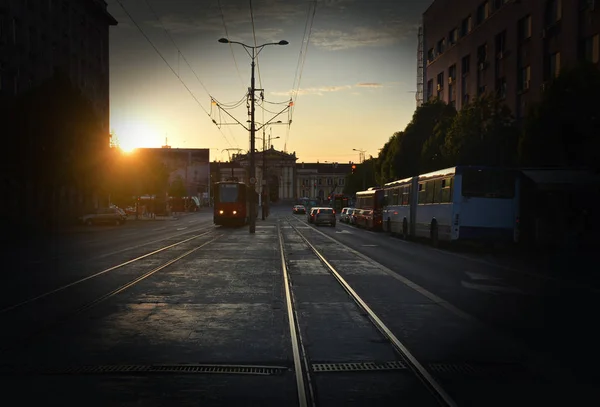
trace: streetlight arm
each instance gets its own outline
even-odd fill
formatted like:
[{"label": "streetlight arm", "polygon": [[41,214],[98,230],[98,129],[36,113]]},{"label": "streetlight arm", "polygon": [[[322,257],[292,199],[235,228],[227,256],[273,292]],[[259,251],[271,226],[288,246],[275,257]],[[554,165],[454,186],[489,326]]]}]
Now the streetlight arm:
[{"label": "streetlight arm", "polygon": [[[270,120],[263,124],[255,130],[259,130],[268,125],[273,123],[273,119],[274,120],[279,116],[289,109],[289,106],[287,106],[279,112],[273,117]],[[276,121],[275,123],[277,123]]]}]

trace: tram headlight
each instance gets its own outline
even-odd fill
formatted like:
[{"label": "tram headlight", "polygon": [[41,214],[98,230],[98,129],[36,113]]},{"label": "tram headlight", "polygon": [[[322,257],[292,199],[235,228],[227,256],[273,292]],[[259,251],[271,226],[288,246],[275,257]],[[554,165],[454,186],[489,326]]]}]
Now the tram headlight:
[{"label": "tram headlight", "polygon": [[223,210],[220,210],[219,213],[220,214],[222,215],[224,212]]},{"label": "tram headlight", "polygon": [[238,212],[234,210],[233,213],[233,215],[236,215],[237,213]]}]

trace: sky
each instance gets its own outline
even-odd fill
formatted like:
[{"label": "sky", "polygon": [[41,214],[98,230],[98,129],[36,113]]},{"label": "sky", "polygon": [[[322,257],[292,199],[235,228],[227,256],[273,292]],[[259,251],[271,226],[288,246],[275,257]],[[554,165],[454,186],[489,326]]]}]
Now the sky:
[{"label": "sky", "polygon": [[240,44],[219,44],[218,39],[223,37],[252,46],[287,40],[289,45],[266,45],[255,59],[255,88],[264,90],[256,92],[256,149],[263,149],[263,136],[275,149],[296,153],[299,162],[359,162],[359,150],[364,150],[366,158],[375,156],[393,134],[404,129],[411,119],[416,106],[415,96],[417,75],[417,32],[422,14],[433,0],[183,0],[107,0],[109,11],[120,24],[110,28],[110,82],[111,130],[122,147],[127,150],[136,147],[159,147],[167,143],[173,148],[210,148],[211,160],[227,161],[236,150],[249,151],[249,109],[247,105],[251,74],[251,57]]}]

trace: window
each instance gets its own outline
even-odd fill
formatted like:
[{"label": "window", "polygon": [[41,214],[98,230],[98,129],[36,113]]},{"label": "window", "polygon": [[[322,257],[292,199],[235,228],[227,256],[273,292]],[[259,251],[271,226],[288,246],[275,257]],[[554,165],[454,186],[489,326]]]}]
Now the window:
[{"label": "window", "polygon": [[471,16],[469,16],[462,20],[461,26],[461,30],[460,34],[462,38],[472,31],[472,21]]},{"label": "window", "polygon": [[449,97],[450,105],[451,103],[452,105],[456,98],[456,66],[455,64],[451,66],[450,66],[448,70]]},{"label": "window", "polygon": [[332,185],[332,178],[327,178],[327,185],[330,186]]},{"label": "window", "polygon": [[341,186],[344,186],[345,184],[345,179],[343,178],[339,178],[338,184]]},{"label": "window", "polygon": [[477,25],[479,25],[483,23],[485,19],[489,18],[489,1],[485,1],[484,3],[480,4],[477,10]]},{"label": "window", "polygon": [[432,62],[435,58],[435,55],[434,48],[430,48],[427,53],[427,61],[428,63]]},{"label": "window", "polygon": [[562,0],[547,0],[545,10],[545,23],[547,27],[561,20],[562,14]]},{"label": "window", "polygon": [[411,190],[411,186],[409,185],[410,186],[406,186],[403,188],[402,197],[402,205],[406,206],[410,205],[410,198]]},{"label": "window", "polygon": [[514,197],[515,193],[515,175],[510,172],[499,170],[489,169],[485,170],[469,169],[464,169],[462,176],[462,196],[469,197],[498,198],[506,198],[510,199]]},{"label": "window", "polygon": [[477,52],[477,62],[478,64],[482,64],[486,62],[487,60],[487,43],[485,43],[478,47]]},{"label": "window", "polygon": [[440,182],[439,194],[436,198],[436,202],[443,203],[447,203],[452,202],[452,194],[453,178],[446,178],[437,182]]},{"label": "window", "polygon": [[522,68],[519,73],[519,90],[521,91],[528,90],[530,86],[530,82],[531,76],[530,71],[530,66],[525,66],[527,67]]},{"label": "window", "polygon": [[456,43],[458,39],[458,30],[456,27],[449,32],[448,41],[449,39],[449,44],[452,45],[456,44]]},{"label": "window", "polygon": [[495,46],[496,56],[498,59],[502,59],[506,50],[506,31],[503,31],[496,35],[495,42]]},{"label": "window", "polygon": [[500,99],[505,99],[507,94],[507,85],[506,78],[502,77],[497,79],[496,86],[496,90],[497,94]]},{"label": "window", "polygon": [[441,99],[443,95],[444,79],[444,74],[445,73],[441,72],[437,75],[437,97]]},{"label": "window", "polygon": [[581,58],[594,63],[598,63],[600,58],[599,57],[600,50],[599,46],[600,42],[600,38],[598,34],[587,38],[582,41],[580,55],[581,53]]},{"label": "window", "polygon": [[518,21],[518,40],[521,42],[527,39],[531,38],[532,32],[532,23],[531,16],[529,15]]},{"label": "window", "polygon": [[461,60],[461,72],[463,77],[469,74],[470,70],[470,55],[465,55]]},{"label": "window", "polygon": [[544,76],[545,80],[550,80],[558,76],[560,72],[560,52],[549,55],[546,59],[545,74]]},{"label": "window", "polygon": [[418,195],[418,204],[427,203],[426,198],[426,183],[424,182],[420,182],[418,188],[419,188]]},{"label": "window", "polygon": [[444,52],[445,48],[445,38],[439,40],[437,44],[437,55],[441,54]]}]

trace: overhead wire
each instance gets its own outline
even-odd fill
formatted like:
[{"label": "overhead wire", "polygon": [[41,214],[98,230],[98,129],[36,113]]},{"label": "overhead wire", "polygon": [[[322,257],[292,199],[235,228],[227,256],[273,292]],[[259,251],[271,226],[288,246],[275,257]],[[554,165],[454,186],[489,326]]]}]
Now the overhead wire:
[{"label": "overhead wire", "polygon": [[[212,122],[216,124],[216,123],[207,110],[201,103],[194,94],[191,90],[185,83],[179,74],[173,68],[147,35],[133,17],[124,6],[121,0],[116,0],[116,1],[124,12],[156,52],[169,68],[172,72],[179,80],[203,111],[208,115]],[[227,138],[223,132],[219,129],[219,130],[226,141],[229,145],[232,145],[228,138]]]},{"label": "overhead wire", "polygon": [[[238,76],[243,87],[246,88],[237,63],[234,52],[233,47],[231,43],[229,43],[230,50]],[[226,24],[223,10],[222,5],[220,0],[218,0],[218,4],[220,11],[223,25],[226,37],[227,38],[229,38],[229,36]]]},{"label": "overhead wire", "polygon": [[[307,21],[305,25],[305,29],[299,55],[298,63],[296,69],[296,73],[292,87],[292,93],[290,101],[289,122],[286,132],[285,143],[284,145],[287,146],[290,134],[290,129],[293,118],[293,113],[295,109],[295,104],[299,94],[301,80],[309,44],[311,34],[317,7],[317,0],[313,1],[312,16],[310,16],[311,6],[310,2],[307,11]],[[307,41],[304,41],[305,37]],[[297,77],[297,83],[295,82]]]}]

